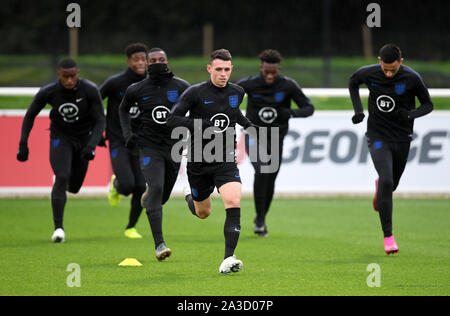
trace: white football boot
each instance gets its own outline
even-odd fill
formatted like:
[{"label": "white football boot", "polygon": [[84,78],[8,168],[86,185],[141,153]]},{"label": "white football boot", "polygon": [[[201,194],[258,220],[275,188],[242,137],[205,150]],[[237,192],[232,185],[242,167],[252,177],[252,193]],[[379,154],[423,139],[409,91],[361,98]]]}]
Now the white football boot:
[{"label": "white football boot", "polygon": [[240,260],[236,259],[236,258],[235,254],[225,259],[222,263],[218,271],[222,274],[229,274],[232,272],[240,272],[243,267],[243,262]]},{"label": "white football boot", "polygon": [[54,232],[51,239],[53,243],[64,243],[65,241],[65,233],[63,229],[59,228],[54,231]]}]

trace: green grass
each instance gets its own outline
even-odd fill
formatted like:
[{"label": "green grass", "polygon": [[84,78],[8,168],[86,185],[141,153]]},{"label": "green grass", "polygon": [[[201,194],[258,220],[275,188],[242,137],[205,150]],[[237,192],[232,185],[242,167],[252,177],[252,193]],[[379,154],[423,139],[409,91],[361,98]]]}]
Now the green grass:
[{"label": "green grass", "polygon": [[[35,56],[31,55],[19,56],[0,55],[0,86],[41,86],[48,82],[56,79],[56,71],[49,56],[41,55]],[[76,58],[80,68],[80,75],[100,85],[108,77],[122,71],[126,68],[126,58],[121,55],[83,55]],[[294,79],[303,87],[323,87],[323,59],[315,57],[285,58],[282,63],[282,73]],[[429,61],[405,60],[405,64],[420,72],[429,88],[449,88],[450,76],[450,61]],[[377,62],[376,58],[368,60],[361,57],[332,57],[330,61],[330,87],[347,87],[349,76],[360,67]],[[169,61],[170,67],[176,75],[186,80],[192,84],[209,79],[206,69],[207,60],[200,57],[170,57],[169,51]],[[232,82],[241,78],[259,73],[260,61],[256,58],[233,57],[234,69],[231,78]]]},{"label": "green grass", "polygon": [[[311,101],[315,107],[316,110],[351,110],[353,109],[350,98],[328,97],[310,97]],[[0,109],[27,109],[32,101],[33,97],[5,96],[0,96]],[[450,98],[433,98],[433,102],[435,106],[435,110],[450,110]],[[241,106],[241,110],[245,110],[247,106],[247,102],[248,101],[244,100]],[[367,98],[363,98],[363,103],[367,106]],[[297,108],[294,102],[292,102],[292,108]],[[46,109],[50,109],[50,106],[47,105]]]},{"label": "green grass", "polygon": [[[395,201],[394,227],[400,253],[391,257],[384,254],[379,220],[377,214],[371,210],[370,198],[311,199],[275,199],[268,221],[270,238],[256,238],[252,233],[253,201],[244,198],[242,205],[242,231],[236,254],[244,263],[243,272],[229,276],[223,276],[218,273],[224,250],[223,229],[225,215],[221,201],[213,200],[213,214],[206,220],[200,220],[192,216],[181,199],[170,199],[164,210],[164,229],[166,241],[174,255],[165,262],[157,262],[154,257],[153,242],[146,217],[144,212],[137,227],[144,236],[143,240],[128,240],[122,236],[128,215],[129,199],[124,199],[118,208],[111,208],[105,199],[69,198],[65,214],[65,228],[68,241],[64,244],[51,244],[50,239],[53,230],[49,199],[0,199],[0,295],[170,295],[181,296],[276,295],[450,295],[450,204],[448,199],[399,199]],[[65,270],[71,262],[81,266],[81,288],[67,288],[66,280],[70,273]],[[377,263],[381,269],[381,288],[369,288],[365,282],[370,273],[365,270],[370,263]],[[144,266],[126,268],[116,266],[126,257],[136,257]]]}]

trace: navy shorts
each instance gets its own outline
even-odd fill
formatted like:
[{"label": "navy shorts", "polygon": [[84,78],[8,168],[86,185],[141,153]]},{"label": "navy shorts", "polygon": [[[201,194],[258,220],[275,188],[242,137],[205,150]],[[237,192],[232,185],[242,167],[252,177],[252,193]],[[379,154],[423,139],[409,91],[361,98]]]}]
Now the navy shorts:
[{"label": "navy shorts", "polygon": [[187,169],[187,174],[191,189],[193,200],[199,202],[206,200],[214,191],[215,188],[220,189],[224,185],[228,183],[235,182],[241,183],[240,173],[236,163],[189,163]]}]

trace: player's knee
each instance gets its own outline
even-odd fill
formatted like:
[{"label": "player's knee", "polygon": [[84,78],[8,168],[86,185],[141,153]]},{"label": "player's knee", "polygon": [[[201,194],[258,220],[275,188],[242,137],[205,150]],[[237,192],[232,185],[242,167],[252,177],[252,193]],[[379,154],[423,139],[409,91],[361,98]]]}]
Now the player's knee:
[{"label": "player's knee", "polygon": [[135,185],[133,181],[127,180],[122,180],[118,181],[118,186],[117,188],[120,194],[127,196],[133,192],[134,190],[135,192]]},{"label": "player's knee", "polygon": [[394,189],[394,182],[392,179],[386,178],[380,178],[379,182],[379,186],[380,190],[382,190],[386,192],[393,191]]},{"label": "player's knee", "polygon": [[149,185],[149,197],[150,199],[155,198],[159,198],[161,201],[163,193],[164,189],[162,185],[158,184],[153,184]]},{"label": "player's knee", "polygon": [[240,206],[241,200],[240,196],[235,196],[237,197],[229,198],[228,198],[224,200],[224,205],[225,203],[226,208],[239,208]]},{"label": "player's knee", "polygon": [[201,208],[197,210],[196,209],[197,216],[201,219],[205,219],[209,217],[211,213],[211,209],[209,208]]},{"label": "player's knee", "polygon": [[134,190],[134,194],[143,194],[146,190],[146,186],[145,182],[143,183],[137,183]]},{"label": "player's knee", "polygon": [[68,190],[69,189],[68,186],[70,177],[67,175],[56,175],[55,177],[54,184],[55,185],[53,185],[55,189],[59,189]]}]

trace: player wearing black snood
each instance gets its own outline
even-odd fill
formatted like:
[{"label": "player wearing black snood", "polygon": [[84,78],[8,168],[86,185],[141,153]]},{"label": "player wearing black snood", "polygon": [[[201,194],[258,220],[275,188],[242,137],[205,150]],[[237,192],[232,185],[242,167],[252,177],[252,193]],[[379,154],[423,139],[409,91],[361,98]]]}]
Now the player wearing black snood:
[{"label": "player wearing black snood", "polygon": [[[178,175],[180,164],[173,161],[171,155],[172,146],[176,141],[171,139],[171,130],[167,125],[167,117],[178,98],[189,86],[186,81],[175,76],[168,68],[166,52],[158,48],[149,50],[148,59],[149,63],[148,72],[149,76],[144,80],[129,87],[126,92],[119,109],[119,114],[126,147],[131,148],[137,146],[139,150],[141,170],[148,186],[144,202],[155,244],[155,253],[158,260],[162,261],[171,255],[172,251],[166,246],[163,236],[162,226],[163,206],[169,199]],[[137,106],[140,113],[140,123],[138,128],[134,131],[131,125],[130,109]]]}]

